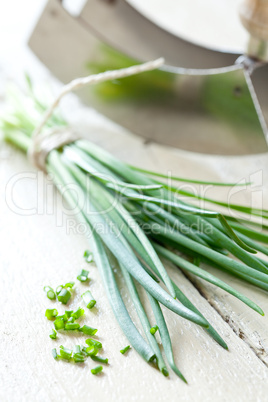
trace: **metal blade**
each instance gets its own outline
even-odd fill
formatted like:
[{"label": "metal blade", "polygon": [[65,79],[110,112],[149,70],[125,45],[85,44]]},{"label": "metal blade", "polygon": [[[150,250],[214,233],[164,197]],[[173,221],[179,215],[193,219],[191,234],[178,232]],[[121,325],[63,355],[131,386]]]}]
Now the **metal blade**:
[{"label": "metal blade", "polygon": [[[78,93],[85,101],[105,115],[133,132],[146,138],[146,141],[153,141],[192,151],[219,154],[245,154],[266,152],[267,146],[259,119],[243,69],[243,64],[219,69],[198,71],[167,66],[161,71],[155,71],[113,82],[104,83],[95,87],[86,88]],[[57,0],[50,0],[30,40],[30,46],[36,54],[61,81],[67,82],[76,77],[111,69],[124,67],[137,62],[99,39],[98,34],[79,18],[73,18],[63,9]]]},{"label": "metal blade", "polygon": [[268,93],[267,89],[268,75],[268,64],[264,64],[256,70],[254,70],[250,77],[252,83],[252,87],[257,97],[257,104],[256,108],[259,109],[259,118],[262,125],[267,144],[268,142],[268,128],[267,130],[268,124]]},{"label": "metal blade", "polygon": [[202,47],[189,42],[169,33],[145,17],[124,0],[88,0],[81,12],[79,20],[100,38],[108,44],[135,59],[140,60],[147,60],[157,58],[160,56],[165,58],[167,64],[188,68],[204,69],[215,68],[233,65],[239,54],[226,53]]}]

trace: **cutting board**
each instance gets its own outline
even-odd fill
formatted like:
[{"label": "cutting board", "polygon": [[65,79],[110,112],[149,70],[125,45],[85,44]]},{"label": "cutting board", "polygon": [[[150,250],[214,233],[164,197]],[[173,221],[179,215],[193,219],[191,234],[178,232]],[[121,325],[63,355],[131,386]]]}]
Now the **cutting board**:
[{"label": "cutting board", "polygon": [[[90,370],[95,364],[91,361],[79,366],[52,359],[51,349],[62,344],[68,347],[81,342],[85,337],[60,334],[58,341],[53,341],[48,337],[52,324],[44,318],[45,309],[57,305],[47,300],[41,288],[48,284],[54,286],[74,279],[81,268],[89,268],[83,259],[84,250],[91,247],[75,223],[75,217],[67,213],[59,195],[53,187],[50,180],[39,173],[28,163],[24,155],[6,144],[1,147],[1,205],[1,280],[2,310],[1,316],[2,338],[0,345],[1,355],[1,381],[5,381],[0,391],[2,401],[54,401],[58,400],[125,401],[162,401],[166,400],[197,401],[264,401],[268,392],[267,379],[268,322],[266,317],[260,317],[231,296],[200,280],[196,281],[189,280],[174,267],[167,267],[172,277],[191,300],[214,326],[229,345],[229,351],[223,350],[199,327],[164,309],[178,366],[189,381],[187,386],[171,372],[168,380],[154,368],[143,361],[133,349],[124,357],[118,351],[128,343],[118,326],[106,297],[97,268],[93,264],[89,266],[91,280],[90,287],[97,301],[97,312],[87,312],[84,322],[99,329],[98,334],[110,363],[99,378],[92,376]],[[71,122],[85,136],[127,162],[165,173],[169,171],[176,175],[223,181],[236,181],[253,178],[267,183],[267,155],[244,157],[216,157],[193,154],[153,144],[146,144],[139,138],[108,121],[94,111],[83,107],[74,97],[70,97],[63,107],[63,113],[70,115],[69,111],[73,110]],[[218,276],[254,300],[267,312],[268,308],[267,294],[222,273],[217,272]],[[257,182],[253,192],[242,189],[236,194],[231,194],[231,201],[250,202],[252,197],[259,201],[260,191],[266,201],[267,187]],[[86,287],[79,284],[69,308],[74,309],[81,304],[80,294]],[[225,199],[228,195],[227,190],[206,189],[207,195]],[[123,293],[127,301],[135,323],[139,323],[124,289]]]},{"label": "cutting board", "polygon": [[[1,214],[0,237],[1,242],[0,265],[1,274],[0,291],[1,296],[0,389],[0,400],[5,402],[22,401],[90,401],[94,402],[157,401],[212,401],[261,402],[267,400],[267,380],[268,322],[267,317],[260,317],[231,296],[200,280],[188,279],[172,265],[167,265],[168,272],[186,294],[212,324],[229,345],[229,351],[223,350],[199,327],[164,309],[173,345],[176,362],[190,384],[185,384],[171,372],[168,380],[153,367],[145,363],[133,349],[124,357],[118,351],[129,343],[118,326],[106,297],[97,268],[94,264],[86,265],[82,253],[91,246],[75,223],[75,217],[68,213],[50,179],[37,172],[29,163],[23,154],[8,145],[1,144],[0,155],[0,208]],[[232,157],[221,157],[195,154],[153,144],[145,144],[144,140],[114,124],[92,110],[81,105],[74,95],[62,104],[62,111],[83,136],[99,144],[119,158],[135,165],[165,173],[200,179],[226,181],[254,180],[255,186],[230,193],[227,189],[197,188],[208,196],[236,202],[267,206],[268,159],[266,154],[256,156]],[[85,364],[75,365],[53,360],[50,350],[62,344],[68,347],[84,341],[86,337],[60,334],[58,341],[53,341],[48,337],[52,325],[44,316],[45,309],[56,305],[46,298],[42,289],[47,284],[54,286],[74,279],[81,268],[89,268],[91,281],[90,287],[97,301],[97,308],[95,312],[88,311],[83,322],[98,328],[98,338],[103,344],[105,356],[109,357],[109,364],[100,376],[93,376],[90,371],[96,364],[89,359]],[[5,63],[1,64],[0,80],[2,101],[1,106],[5,106],[4,90],[7,77],[18,80],[26,66],[28,71],[40,81],[53,85],[58,85],[48,73],[28,51],[20,48],[16,54],[22,64],[14,63],[14,56],[6,57]],[[208,271],[215,273],[221,278],[252,299],[268,314],[267,294],[223,273],[207,267]],[[86,286],[78,285],[69,308],[74,309],[82,304],[80,295]],[[139,325],[126,291],[121,289],[135,323]],[[63,307],[57,305],[59,311],[63,312]]]}]

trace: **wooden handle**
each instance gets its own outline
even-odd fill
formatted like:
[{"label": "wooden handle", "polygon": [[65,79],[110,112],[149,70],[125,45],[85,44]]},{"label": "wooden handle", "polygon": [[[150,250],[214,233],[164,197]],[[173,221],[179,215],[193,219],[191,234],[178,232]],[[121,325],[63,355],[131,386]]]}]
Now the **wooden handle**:
[{"label": "wooden handle", "polygon": [[242,23],[249,33],[257,39],[268,41],[268,0],[245,0],[242,4],[240,8],[240,16]]},{"label": "wooden handle", "polygon": [[243,25],[247,30],[249,32],[250,36],[247,52],[250,57],[256,58],[263,61],[268,61],[268,0],[245,0],[240,7],[240,18]]}]

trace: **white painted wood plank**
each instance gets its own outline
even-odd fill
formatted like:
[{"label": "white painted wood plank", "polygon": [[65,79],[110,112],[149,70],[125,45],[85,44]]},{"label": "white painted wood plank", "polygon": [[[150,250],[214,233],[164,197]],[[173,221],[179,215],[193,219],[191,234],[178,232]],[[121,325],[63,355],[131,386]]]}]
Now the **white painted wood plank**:
[{"label": "white painted wood plank", "polygon": [[[172,172],[176,172],[177,160],[181,161],[178,170],[178,175],[181,171],[184,176],[193,177],[197,174],[202,179],[209,177],[213,180],[218,181],[232,182],[248,181],[252,180],[253,184],[234,191],[233,189],[220,188],[211,188],[204,186],[195,187],[209,197],[223,201],[247,205],[254,205],[268,209],[267,199],[268,191],[267,185],[268,179],[268,165],[267,154],[257,156],[231,157],[220,157],[196,155],[180,151],[173,151],[166,162],[167,158],[163,157],[163,149],[157,146],[153,146],[151,150],[154,161],[160,161],[159,165],[160,170],[166,173],[167,165]],[[268,363],[268,318],[260,316],[232,296],[201,279],[190,276],[201,290],[203,294],[240,337],[245,340],[260,358],[263,362]],[[215,275],[257,303],[267,315],[268,309],[268,303],[267,292],[257,288],[230,275],[214,268],[206,266],[206,270]],[[201,206],[209,208],[215,208],[210,203],[205,203]],[[233,216],[243,216],[240,212],[239,214],[230,211]],[[156,162],[151,167],[155,169],[158,167]],[[262,258],[267,259],[267,257],[260,254]],[[245,219],[252,219],[245,215]]]},{"label": "white painted wood plank", "polygon": [[[92,290],[98,301],[98,309],[96,314],[89,312],[85,321],[99,329],[99,336],[104,345],[104,354],[108,356],[111,362],[104,375],[98,378],[91,375],[90,370],[94,365],[90,360],[82,367],[54,361],[51,355],[51,347],[62,344],[69,346],[86,337],[61,336],[54,344],[48,336],[51,325],[43,315],[50,303],[45,297],[42,290],[44,284],[56,285],[74,278],[81,267],[86,267],[82,255],[88,245],[82,234],[67,233],[67,229],[73,222],[73,217],[63,216],[60,224],[62,208],[59,195],[53,190],[45,198],[45,208],[43,213],[26,217],[14,213],[8,208],[5,198],[6,185],[13,176],[22,172],[35,172],[21,153],[5,145],[1,150],[0,177],[0,208],[1,214],[0,237],[1,250],[0,257],[1,331],[0,354],[0,401],[71,401],[75,400],[99,402],[108,401],[162,401],[179,399],[186,402],[197,401],[216,401],[261,402],[267,398],[267,368],[245,342],[236,335],[230,327],[188,281],[178,272],[171,269],[171,274],[185,292],[217,329],[231,349],[227,352],[212,341],[203,330],[165,310],[178,366],[190,382],[188,387],[171,373],[170,379],[164,378],[159,372],[148,365],[132,350],[128,356],[121,356],[119,350],[128,343],[117,325],[107,300],[96,268],[91,266]],[[200,156],[153,145],[143,146],[140,140],[110,123],[90,109],[75,109],[76,101],[71,101],[64,106],[68,118],[78,125],[83,133],[121,158],[131,163],[161,171],[171,170],[175,174],[206,179],[214,178],[223,180],[240,179],[242,174],[263,168],[267,184],[267,171],[266,156],[238,158],[223,158]],[[49,76],[30,53],[17,47],[15,41],[1,48],[2,63],[1,84],[7,75],[15,77],[21,76],[26,65],[30,73],[38,78]],[[231,298],[219,295],[216,300],[217,308],[222,312],[233,313],[232,317],[254,345],[254,330],[259,334],[263,343],[267,338],[267,321],[243,308]],[[27,208],[34,204],[38,190],[37,183],[35,179],[20,181],[16,186],[15,196],[17,202]],[[266,295],[261,295],[240,285],[235,284],[260,302],[261,306],[267,311]],[[81,304],[78,291],[70,307],[75,308]],[[3,51],[12,47],[12,52],[3,53]],[[72,115],[69,111],[77,111]]]},{"label": "white painted wood plank", "polygon": [[[84,249],[89,247],[83,235],[67,234],[68,218],[64,217],[62,226],[57,226],[56,216],[61,216],[60,196],[56,196],[56,208],[52,215],[17,216],[8,209],[4,198],[5,186],[9,179],[21,171],[30,172],[35,171],[19,152],[7,147],[8,158],[1,164],[1,207],[2,215],[0,231],[2,249],[1,254],[2,266],[1,270],[2,284],[1,294],[5,295],[1,319],[4,332],[0,346],[2,359],[1,376],[5,381],[3,400],[9,401],[26,400],[74,400],[78,398],[82,401],[90,399],[94,401],[150,401],[175,400],[179,397],[183,401],[201,400],[212,401],[262,401],[266,395],[267,369],[243,340],[239,338],[189,282],[177,272],[171,272],[185,292],[218,330],[229,345],[230,351],[225,351],[206,335],[203,330],[169,312],[165,312],[173,343],[177,363],[191,385],[187,386],[172,374],[169,381],[147,364],[132,350],[128,356],[121,356],[119,351],[127,342],[117,325],[107,301],[96,268],[90,268],[93,293],[98,301],[98,312],[95,316],[89,312],[85,321],[98,328],[105,355],[109,356],[111,364],[100,378],[93,377],[89,371],[94,365],[90,361],[81,367],[54,361],[50,352],[55,343],[48,338],[50,323],[42,316],[49,303],[41,290],[45,283],[54,285],[73,279],[80,268],[85,267],[82,256]],[[81,129],[90,137],[129,162],[156,167],[169,166],[178,174],[190,174],[186,154],[151,145],[147,150],[137,138],[104,121],[98,119],[94,112],[81,108],[73,120],[80,121]],[[16,186],[16,200],[25,206],[32,206],[37,190],[36,180],[27,180]],[[203,176],[211,163],[207,163],[208,158],[203,157],[198,169],[198,178]],[[67,345],[76,344],[77,338],[61,335],[57,344]],[[81,303],[77,294],[70,307],[74,308]],[[51,208],[52,203],[50,195],[46,201]],[[257,318],[252,316],[252,327]]]}]

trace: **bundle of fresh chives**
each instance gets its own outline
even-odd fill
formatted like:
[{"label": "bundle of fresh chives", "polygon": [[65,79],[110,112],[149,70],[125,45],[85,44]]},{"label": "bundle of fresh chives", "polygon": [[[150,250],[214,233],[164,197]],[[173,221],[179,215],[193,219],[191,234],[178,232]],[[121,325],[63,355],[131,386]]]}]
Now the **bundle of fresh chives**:
[{"label": "bundle of fresh chives", "polygon": [[[171,261],[178,267],[219,287],[237,298],[263,316],[263,310],[252,301],[221,280],[196,265],[201,261],[223,270],[263,289],[268,290],[268,263],[254,254],[258,251],[268,255],[268,248],[259,242],[268,242],[268,236],[248,227],[232,218],[214,211],[202,210],[180,199],[180,195],[194,197],[212,202],[217,205],[228,206],[222,202],[215,201],[180,190],[165,184],[159,179],[166,179],[163,175],[129,166],[89,141],[78,140],[70,144],[49,153],[46,162],[46,171],[52,174],[55,184],[63,194],[70,206],[76,209],[78,204],[77,220],[86,225],[89,244],[103,281],[106,293],[118,322],[133,348],[148,362],[155,360],[160,370],[164,375],[169,375],[154,333],[158,329],[168,363],[171,368],[181,379],[186,380],[175,365],[171,342],[164,316],[160,306],[162,304],[180,316],[202,326],[221,346],[227,349],[226,343],[179,288],[170,278],[159,256]],[[31,136],[37,124],[37,116],[41,117],[46,108],[34,95],[30,84],[30,93],[24,103],[24,95],[17,94],[14,111],[3,118],[1,124],[5,139],[27,152],[31,144]],[[142,325],[147,341],[143,338],[131,319],[120,293],[112,266],[111,258],[117,262]],[[141,302],[137,288],[137,283],[142,286],[145,290],[154,314],[156,326],[152,327]],[[235,205],[228,205],[229,208],[267,218],[268,212]],[[50,128],[66,126],[66,122],[54,113],[45,125]],[[68,188],[69,183],[75,183],[77,191],[76,197]],[[95,300],[88,294],[85,303],[91,307]],[[175,180],[190,181],[186,179],[174,177]],[[167,290],[160,286],[160,280],[164,284]],[[178,250],[183,252],[183,256],[176,254]],[[83,272],[83,281],[88,278]],[[234,255],[236,259],[231,258],[229,254]]]}]

